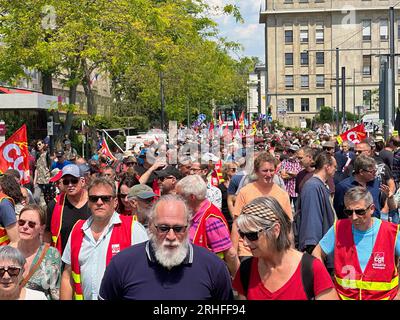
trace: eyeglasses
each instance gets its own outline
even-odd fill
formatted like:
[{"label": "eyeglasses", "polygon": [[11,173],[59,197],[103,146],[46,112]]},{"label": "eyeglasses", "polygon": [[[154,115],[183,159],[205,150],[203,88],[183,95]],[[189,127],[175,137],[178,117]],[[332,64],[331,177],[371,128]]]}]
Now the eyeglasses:
[{"label": "eyeglasses", "polygon": [[114,196],[108,195],[89,195],[89,197],[88,197],[90,202],[97,203],[99,199],[101,199],[103,203],[107,203],[111,201],[113,197]]},{"label": "eyeglasses", "polygon": [[159,225],[154,225],[157,230],[160,234],[168,234],[171,229],[173,230],[175,234],[180,234],[185,232],[187,227],[188,226],[173,226],[163,225],[157,226]]},{"label": "eyeglasses", "polygon": [[362,170],[366,172],[367,172],[371,174],[375,174],[376,173],[376,169],[373,169],[369,170]]},{"label": "eyeglasses", "polygon": [[120,193],[118,196],[119,198],[123,199],[127,197],[129,195],[127,194]]},{"label": "eyeglasses", "polygon": [[355,210],[349,209],[345,209],[343,210],[344,214],[348,216],[349,217],[353,215],[353,213],[354,213],[359,216],[364,216],[370,208],[372,204],[367,207],[368,208],[362,209],[353,209]]},{"label": "eyeglasses", "polygon": [[18,221],[18,225],[22,227],[23,225],[24,227],[26,223],[28,223],[28,227],[33,229],[33,227],[34,229],[37,223],[32,221],[22,220],[24,219],[19,219]]},{"label": "eyeglasses", "polygon": [[4,267],[0,267],[0,278],[3,278],[4,274],[7,272],[10,277],[17,277],[20,273],[22,268],[20,267],[12,266],[6,267],[2,266]]},{"label": "eyeglasses", "polygon": [[232,171],[236,172],[237,170],[237,168],[229,168],[230,171]]},{"label": "eyeglasses", "polygon": [[77,178],[72,178],[68,179],[63,179],[63,185],[68,186],[66,185],[72,184],[74,185],[78,183],[79,179]]},{"label": "eyeglasses", "polygon": [[252,232],[248,232],[246,233],[239,230],[238,229],[239,235],[243,240],[245,236],[249,241],[257,241],[259,238],[259,233],[263,231],[267,231],[273,227],[273,225],[264,229],[258,230],[260,231]]},{"label": "eyeglasses", "polygon": [[364,152],[368,152],[370,150],[356,150],[354,151],[356,154]]}]

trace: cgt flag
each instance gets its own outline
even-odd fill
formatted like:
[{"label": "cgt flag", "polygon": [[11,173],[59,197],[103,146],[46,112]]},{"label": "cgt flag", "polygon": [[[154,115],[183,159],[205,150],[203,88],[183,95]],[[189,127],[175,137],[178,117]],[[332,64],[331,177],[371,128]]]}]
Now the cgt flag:
[{"label": "cgt flag", "polygon": [[113,155],[109,148],[105,138],[103,138],[101,143],[101,147],[99,151],[100,151],[102,155],[105,155],[107,159],[107,163],[110,165],[116,160],[117,160]]},{"label": "cgt flag", "polygon": [[21,178],[21,183],[24,184],[29,183],[30,179],[29,162],[29,158],[27,140],[27,129],[25,124],[20,128],[11,136],[0,146],[0,173],[4,173],[8,169],[13,169],[17,170],[20,174]]},{"label": "cgt flag", "polygon": [[359,143],[367,137],[363,123],[345,132],[337,137],[337,140],[340,145],[343,141],[349,141],[355,144]]}]

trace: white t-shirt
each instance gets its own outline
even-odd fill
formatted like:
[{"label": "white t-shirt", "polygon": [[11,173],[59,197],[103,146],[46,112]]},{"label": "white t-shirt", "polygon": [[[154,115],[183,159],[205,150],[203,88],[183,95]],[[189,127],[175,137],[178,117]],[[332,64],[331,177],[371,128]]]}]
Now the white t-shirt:
[{"label": "white t-shirt", "polygon": [[24,300],[47,300],[47,299],[44,293],[40,291],[29,289],[30,288],[25,288],[26,292],[25,291],[25,296]]}]

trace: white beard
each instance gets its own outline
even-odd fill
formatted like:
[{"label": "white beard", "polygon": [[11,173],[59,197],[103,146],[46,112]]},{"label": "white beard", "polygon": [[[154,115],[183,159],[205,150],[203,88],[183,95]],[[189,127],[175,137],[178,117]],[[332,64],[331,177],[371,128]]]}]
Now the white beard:
[{"label": "white beard", "polygon": [[[157,243],[156,235],[150,234],[150,238],[152,247],[154,251],[157,261],[163,266],[169,269],[173,268],[172,267],[180,265],[187,256],[189,246],[189,242],[187,238],[182,242],[180,244],[177,240],[171,243],[167,240],[165,240],[160,244]],[[167,244],[171,245],[176,245],[176,248],[172,250],[164,247]]]}]

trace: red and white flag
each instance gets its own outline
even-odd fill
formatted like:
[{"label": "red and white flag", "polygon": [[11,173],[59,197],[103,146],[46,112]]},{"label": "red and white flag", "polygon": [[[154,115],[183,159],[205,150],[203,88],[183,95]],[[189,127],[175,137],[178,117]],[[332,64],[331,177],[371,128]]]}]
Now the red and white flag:
[{"label": "red and white flag", "polygon": [[109,148],[105,138],[103,138],[101,144],[100,152],[107,157],[107,162],[110,166],[111,165],[113,161],[117,160],[113,155]]},{"label": "red and white flag", "polygon": [[345,132],[337,137],[337,141],[338,141],[340,145],[343,141],[349,141],[355,144],[359,143],[366,138],[367,135],[363,124],[361,124]]},{"label": "red and white flag", "polygon": [[30,179],[29,162],[29,154],[27,140],[27,129],[25,124],[20,128],[11,136],[0,146],[0,173],[4,173],[8,169],[14,169],[20,172],[21,179],[21,183],[24,184],[29,183]]}]

